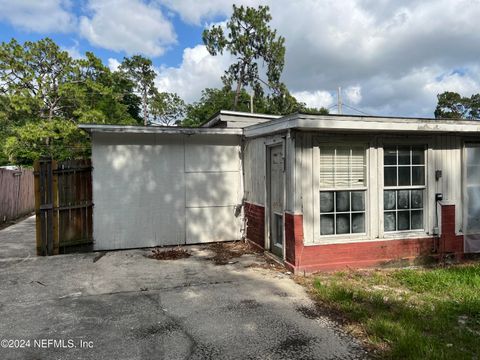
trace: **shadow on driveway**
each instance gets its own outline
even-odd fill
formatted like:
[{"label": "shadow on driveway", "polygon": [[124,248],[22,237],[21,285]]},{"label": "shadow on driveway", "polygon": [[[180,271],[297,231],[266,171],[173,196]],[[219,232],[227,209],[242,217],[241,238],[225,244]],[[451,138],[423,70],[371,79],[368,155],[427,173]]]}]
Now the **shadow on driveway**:
[{"label": "shadow on driveway", "polygon": [[315,306],[302,287],[295,283],[288,273],[262,268],[265,260],[261,254],[244,255],[232,264],[217,266],[210,260],[212,253],[204,246],[190,246],[192,257],[185,259],[160,261],[147,258],[148,250],[134,250],[109,252],[99,259],[96,253],[62,255],[50,257],[30,257],[22,262],[5,260],[0,263],[0,338],[30,340],[30,346],[22,348],[0,348],[1,359],[256,359],[350,359],[365,358],[366,354],[355,340],[341,331],[336,324],[321,316],[313,316],[304,309]]}]

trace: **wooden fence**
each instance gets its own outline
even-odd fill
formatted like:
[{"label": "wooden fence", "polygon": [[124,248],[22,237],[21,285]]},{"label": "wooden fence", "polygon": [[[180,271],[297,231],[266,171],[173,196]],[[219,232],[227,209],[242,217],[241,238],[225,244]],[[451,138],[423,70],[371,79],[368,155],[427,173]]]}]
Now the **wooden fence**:
[{"label": "wooden fence", "polygon": [[4,169],[0,169],[0,224],[10,221],[33,212],[35,208],[34,183],[34,178],[33,171],[29,169],[10,170]]},{"label": "wooden fence", "polygon": [[35,163],[35,190],[37,241],[37,255],[54,255],[62,252],[66,252],[73,247],[82,247],[93,244],[92,226],[92,213],[93,209],[92,192],[91,164],[90,160],[76,160],[61,162],[50,160],[40,160]]}]

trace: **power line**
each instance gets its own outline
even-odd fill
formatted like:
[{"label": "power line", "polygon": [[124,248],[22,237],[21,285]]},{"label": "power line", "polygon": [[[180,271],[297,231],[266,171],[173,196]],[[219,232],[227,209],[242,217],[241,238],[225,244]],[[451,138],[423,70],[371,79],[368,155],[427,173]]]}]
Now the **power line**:
[{"label": "power line", "polygon": [[350,109],[358,112],[364,115],[368,116],[372,116],[372,115],[367,113],[352,106],[348,105],[344,103],[343,105],[348,108],[350,108]]}]

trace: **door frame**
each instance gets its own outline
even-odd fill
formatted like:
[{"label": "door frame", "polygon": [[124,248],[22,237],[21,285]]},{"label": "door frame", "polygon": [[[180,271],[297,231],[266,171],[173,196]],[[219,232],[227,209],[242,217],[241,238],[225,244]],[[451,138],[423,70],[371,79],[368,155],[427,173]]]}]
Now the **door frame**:
[{"label": "door frame", "polygon": [[271,225],[270,216],[270,179],[271,175],[270,171],[271,149],[277,146],[282,146],[283,162],[283,177],[282,222],[282,256],[281,260],[284,261],[286,256],[285,235],[285,214],[286,192],[286,145],[284,137],[275,137],[265,141],[265,212],[264,216],[265,220],[265,242],[264,246],[267,251],[273,254],[271,250],[271,245],[270,229]]},{"label": "door frame", "polygon": [[465,138],[461,143],[462,147],[461,154],[462,158],[461,177],[462,181],[461,182],[461,197],[462,201],[461,212],[462,219],[461,224],[461,231],[464,235],[463,248],[465,254],[467,232],[468,226],[468,203],[467,196],[468,198],[467,185],[467,177],[468,173],[467,166],[467,147],[475,147],[480,148],[480,143],[477,139],[471,138]]}]

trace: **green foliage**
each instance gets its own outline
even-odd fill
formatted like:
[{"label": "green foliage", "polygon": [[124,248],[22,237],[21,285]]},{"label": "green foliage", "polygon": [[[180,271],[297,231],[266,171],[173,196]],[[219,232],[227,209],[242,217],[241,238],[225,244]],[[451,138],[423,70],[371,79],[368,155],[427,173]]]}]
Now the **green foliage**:
[{"label": "green foliage", "polygon": [[135,88],[141,95],[143,121],[146,126],[149,122],[149,96],[155,93],[154,79],[156,75],[151,60],[139,55],[135,55],[130,58],[125,58],[120,66],[119,70],[134,84]]},{"label": "green foliage", "polygon": [[150,98],[150,109],[153,123],[168,126],[174,125],[182,120],[186,110],[186,106],[184,101],[175,93],[161,92],[155,91],[154,95]]},{"label": "green foliage", "polygon": [[[10,161],[22,164],[30,164],[33,159],[53,153],[58,159],[73,158],[86,153],[85,135],[77,130],[73,131],[76,123],[126,124],[131,125],[140,123],[140,99],[136,94],[136,83],[124,72],[111,72],[93,53],[87,52],[84,59],[73,60],[66,51],[62,51],[51,39],[46,38],[35,42],[25,42],[22,46],[13,38],[9,43],[0,43],[0,165]],[[58,135],[59,131],[65,131],[64,136]],[[26,139],[31,142],[31,146],[25,143]],[[73,141],[79,141],[76,146]]]},{"label": "green foliage", "polygon": [[16,164],[27,165],[31,165],[37,159],[44,157],[51,157],[59,161],[89,156],[90,151],[90,147],[86,133],[78,129],[76,125],[72,122],[54,118],[54,119],[28,123],[13,130],[13,136],[7,137],[4,147],[4,151],[10,161]]},{"label": "green foliage", "polygon": [[[225,33],[221,26],[214,26],[203,31],[203,41],[211,55],[223,54],[226,50],[237,59],[226,71],[222,79],[225,85],[229,90],[235,82],[236,88],[233,108],[237,111],[241,90],[248,85],[255,93],[255,97],[263,98],[263,90],[262,85],[266,85],[271,90],[281,94],[282,86],[280,79],[284,65],[285,48],[284,44],[285,39],[277,35],[276,30],[272,30],[269,25],[271,18],[268,6],[259,6],[258,9],[242,6],[238,7],[233,4],[233,13],[226,25],[227,33]],[[266,81],[260,80],[259,67],[261,62],[266,65]]]},{"label": "green foliage", "polygon": [[364,271],[339,273],[331,275],[318,275],[313,284],[316,295],[323,305],[342,312],[344,316],[359,324],[373,346],[378,347],[380,357],[388,359],[465,359],[479,358],[480,350],[478,343],[478,334],[480,330],[480,264],[471,264],[444,268],[422,269],[407,269],[384,271],[377,270],[368,272]]},{"label": "green foliage", "polygon": [[[184,120],[181,124],[184,126],[197,126],[205,122],[215,114],[221,110],[234,110],[234,101],[236,93],[226,88],[220,89],[208,88],[203,90],[200,100],[187,106],[186,116]],[[254,112],[258,113],[280,115],[284,115],[297,112],[303,112],[319,114],[328,114],[328,110],[323,108],[319,109],[313,108],[307,108],[305,104],[297,101],[288,91],[284,91],[281,96],[263,96],[253,97]],[[250,96],[243,88],[240,93],[236,111],[250,112]]]},{"label": "green foliage", "polygon": [[480,120],[480,94],[474,94],[470,97],[463,97],[459,94],[454,92],[447,92],[437,95],[438,102],[434,114],[435,118],[452,119],[457,119]]}]

